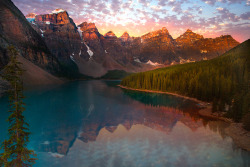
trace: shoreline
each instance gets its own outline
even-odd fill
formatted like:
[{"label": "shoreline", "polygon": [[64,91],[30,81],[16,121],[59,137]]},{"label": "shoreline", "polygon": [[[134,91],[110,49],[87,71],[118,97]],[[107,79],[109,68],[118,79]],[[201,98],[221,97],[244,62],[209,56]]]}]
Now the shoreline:
[{"label": "shoreline", "polygon": [[127,87],[120,85],[116,85],[119,86],[121,88],[122,88],[130,90],[138,91],[142,92],[155,93],[166,94],[175,96],[183,98],[194,101],[198,103],[200,103],[204,105],[210,105],[210,103],[199,100],[198,99],[186,96],[175,93],[167,92],[158,91],[142,89],[136,89]]},{"label": "shoreline", "polygon": [[166,94],[175,96],[187,99],[198,103],[204,108],[201,108],[198,112],[198,113],[200,116],[214,119],[219,120],[226,122],[230,124],[225,130],[226,134],[231,137],[236,145],[240,148],[247,151],[250,151],[250,131],[245,130],[242,126],[242,123],[236,123],[231,119],[223,117],[223,113],[215,112],[213,114],[212,110],[212,106],[210,103],[199,100],[195,98],[190,97],[181,95],[175,93],[158,91],[149,90],[137,89],[126,87],[121,85],[117,85],[121,88],[130,90],[143,92],[154,93]]}]

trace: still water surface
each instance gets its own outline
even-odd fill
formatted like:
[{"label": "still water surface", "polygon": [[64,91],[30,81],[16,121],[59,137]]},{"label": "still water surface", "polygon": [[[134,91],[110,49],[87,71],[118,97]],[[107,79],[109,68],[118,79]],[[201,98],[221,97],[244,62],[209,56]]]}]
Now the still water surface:
[{"label": "still water surface", "polygon": [[[38,159],[36,162],[35,167],[120,167],[167,167],[176,166],[209,167],[213,166],[224,167],[250,166],[250,154],[238,148],[233,142],[231,138],[226,135],[224,131],[228,124],[220,121],[208,120],[201,118],[197,113],[199,106],[194,102],[174,96],[161,94],[138,92],[128,90],[124,90],[118,87],[119,81],[79,81],[65,84],[55,88],[51,87],[31,90],[25,92],[26,97],[25,101],[27,105],[25,113],[26,119],[29,123],[31,132],[29,148],[35,150]],[[7,117],[7,98],[5,97],[0,99],[1,118],[0,137],[1,142],[6,136],[6,131],[8,124],[4,121]]]}]

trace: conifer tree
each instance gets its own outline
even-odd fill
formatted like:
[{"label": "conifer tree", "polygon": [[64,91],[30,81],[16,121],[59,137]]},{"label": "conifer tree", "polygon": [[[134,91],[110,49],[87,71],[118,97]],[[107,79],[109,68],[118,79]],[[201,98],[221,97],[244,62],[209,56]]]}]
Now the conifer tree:
[{"label": "conifer tree", "polygon": [[27,144],[29,141],[29,135],[30,133],[28,127],[29,125],[25,122],[24,118],[23,113],[25,109],[24,107],[25,103],[23,101],[24,98],[23,93],[23,83],[21,77],[23,73],[23,69],[20,67],[21,63],[17,59],[18,51],[12,46],[8,47],[8,52],[11,58],[9,63],[4,69],[2,76],[2,78],[8,81],[10,85],[10,89],[8,90],[9,98],[9,112],[10,114],[8,118],[9,125],[8,134],[9,138],[5,140],[2,144],[1,148],[3,149],[3,153],[0,154],[0,162],[1,160],[0,166],[4,165],[6,167],[28,167],[33,165],[35,161],[34,155],[35,157],[34,151],[27,148]]}]

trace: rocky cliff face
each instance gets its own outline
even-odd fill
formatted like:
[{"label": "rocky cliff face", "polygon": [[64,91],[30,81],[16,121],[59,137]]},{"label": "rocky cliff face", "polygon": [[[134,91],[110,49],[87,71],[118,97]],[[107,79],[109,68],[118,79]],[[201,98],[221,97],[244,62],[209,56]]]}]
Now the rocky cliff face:
[{"label": "rocky cliff face", "polygon": [[73,56],[73,55],[78,54],[81,52],[81,39],[76,26],[72,19],[71,19],[66,11],[59,9],[57,9],[50,14],[38,15],[35,16],[35,20],[32,24],[33,28],[40,34],[43,40],[44,40],[50,51],[59,61],[66,69],[69,73],[71,72],[76,74],[78,73],[78,69],[74,61]]},{"label": "rocky cliff face", "polygon": [[141,52],[139,56],[139,59],[144,62],[152,61],[153,62],[157,62],[161,64],[169,64],[173,61],[178,61],[178,58],[175,57],[175,53],[174,50],[176,43],[175,41],[169,33],[167,29],[164,27],[160,30],[155,31],[144,35],[141,37]]},{"label": "rocky cliff face", "polygon": [[129,32],[124,32],[122,36],[119,38],[122,45],[126,47],[131,46],[133,39],[134,38],[130,37],[131,36],[127,33]]},{"label": "rocky cliff face", "polygon": [[30,13],[28,14],[24,17],[29,18],[34,18],[34,20],[36,15],[38,15],[34,13]]},{"label": "rocky cliff face", "polygon": [[8,46],[13,45],[19,50],[20,54],[28,60],[42,68],[53,73],[57,73],[61,70],[59,64],[57,60],[50,52],[42,38],[31,26],[24,16],[14,4],[9,0],[0,1],[0,70],[8,61],[8,57],[6,49]]},{"label": "rocky cliff face", "polygon": [[129,34],[127,33],[129,32],[124,32],[122,36],[120,37],[121,41],[126,42],[131,41],[131,38]]},{"label": "rocky cliff face", "polygon": [[224,53],[234,47],[238,45],[240,43],[235,40],[229,35],[226,35],[215,38],[205,38],[201,35],[194,33],[190,30],[187,30],[185,33],[176,39],[177,45],[177,46],[176,50],[179,57],[181,57],[181,62],[186,60],[191,61],[198,61],[204,59],[210,59],[220,55]]},{"label": "rocky cliff face", "polygon": [[117,36],[111,31],[107,32],[104,36],[104,38],[107,40],[105,41],[113,42],[117,42],[118,40]]},{"label": "rocky cliff face", "polygon": [[187,46],[192,45],[197,41],[201,39],[203,39],[205,38],[201,35],[197,34],[193,32],[192,32],[189,28],[186,32],[176,39],[177,45],[178,46],[183,46],[183,47]]},{"label": "rocky cliff face", "polygon": [[[67,12],[63,10],[59,11],[61,12],[48,14],[40,15],[36,15],[35,17],[35,21],[38,22],[45,22],[47,24],[51,24],[49,23],[56,24],[68,24],[72,22],[72,21],[69,17]],[[56,11],[58,11],[61,9],[56,9]]]},{"label": "rocky cliff face", "polygon": [[221,36],[213,39],[211,38],[202,39],[196,42],[195,41],[195,46],[200,49],[201,53],[203,52],[205,55],[205,53],[208,54],[210,53],[216,55],[214,56],[218,56],[224,53],[234,47],[240,44],[238,42],[229,35],[223,35]]},{"label": "rocky cliff face", "polygon": [[78,29],[82,32],[82,36],[83,40],[89,41],[90,40],[97,40],[103,36],[99,33],[99,32],[94,23],[90,23],[84,22],[82,24],[78,25]]}]

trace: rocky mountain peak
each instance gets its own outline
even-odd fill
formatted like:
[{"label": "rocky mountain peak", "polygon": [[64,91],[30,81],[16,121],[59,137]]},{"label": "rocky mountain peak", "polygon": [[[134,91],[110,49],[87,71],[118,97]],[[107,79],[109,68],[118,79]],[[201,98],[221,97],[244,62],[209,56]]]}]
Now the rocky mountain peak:
[{"label": "rocky mountain peak", "polygon": [[230,45],[235,46],[233,45],[237,45],[240,43],[234,39],[231,35],[221,35],[221,36],[214,39],[215,43],[221,44],[222,43],[227,46],[228,45],[229,46]]},{"label": "rocky mountain peak", "polygon": [[188,29],[187,28],[186,33],[192,33],[192,30]]},{"label": "rocky mountain peak", "polygon": [[79,26],[80,30],[84,32],[89,30],[92,31],[96,31],[97,29],[95,25],[95,23],[90,23],[85,22],[81,23],[81,24],[77,26],[78,28]]},{"label": "rocky mountain peak", "polygon": [[166,27],[163,27],[162,29],[151,32],[146,34],[141,37],[143,39],[150,39],[151,38],[164,36],[171,37],[172,38],[168,31]]},{"label": "rocky mountain peak", "polygon": [[130,36],[126,30],[121,37],[125,38],[129,38]]},{"label": "rocky mountain peak", "polygon": [[232,39],[234,38],[230,35],[222,35],[218,38],[231,39]]},{"label": "rocky mountain peak", "polygon": [[25,17],[28,18],[36,18],[34,17],[38,14],[32,13],[27,14]]},{"label": "rocky mountain peak", "polygon": [[95,27],[95,23],[90,23],[84,22],[82,23],[77,26],[79,31],[80,28],[80,33],[82,33],[82,36],[84,40],[92,40],[99,39],[99,38],[101,35],[98,30],[96,26]]},{"label": "rocky mountain peak", "polygon": [[47,24],[53,23],[54,24],[67,24],[72,22],[67,12],[67,11],[61,9],[57,9],[53,11],[51,12],[53,13],[48,14],[36,15],[35,17],[35,21],[40,22],[45,22]]},{"label": "rocky mountain peak", "polygon": [[188,44],[190,44],[196,41],[205,38],[201,35],[197,34],[193,32],[189,29],[187,29],[186,32],[177,38],[176,41],[179,45]]},{"label": "rocky mountain peak", "polygon": [[166,27],[164,27],[161,29],[162,33],[166,33],[169,34],[169,33]]},{"label": "rocky mountain peak", "polygon": [[132,40],[132,39],[128,33],[127,31],[125,32],[124,32],[122,36],[120,38],[122,42],[128,42]]},{"label": "rocky mountain peak", "polygon": [[108,32],[103,36],[108,37],[116,37],[116,35],[111,31]]}]

